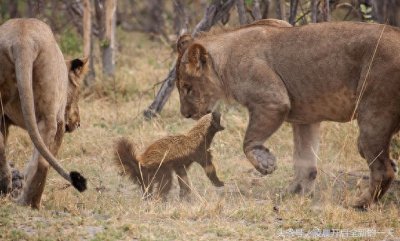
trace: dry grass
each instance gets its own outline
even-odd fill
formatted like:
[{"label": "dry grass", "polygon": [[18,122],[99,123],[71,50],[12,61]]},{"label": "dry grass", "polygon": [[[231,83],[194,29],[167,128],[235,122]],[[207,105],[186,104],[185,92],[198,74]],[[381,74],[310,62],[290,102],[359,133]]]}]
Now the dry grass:
[{"label": "dry grass", "polygon": [[[291,159],[292,147],[292,135],[290,126],[286,124],[266,143],[278,158],[279,169],[271,176],[260,177],[245,159],[241,147],[247,120],[247,112],[239,106],[222,106],[223,120],[226,130],[217,135],[212,146],[218,173],[227,186],[219,189],[213,187],[199,166],[194,165],[188,173],[193,186],[192,201],[180,201],[177,197],[178,191],[176,179],[168,203],[142,201],[140,191],[128,178],[119,176],[117,168],[112,165],[114,139],[126,135],[136,140],[138,145],[143,147],[152,141],[165,135],[183,132],[192,126],[194,122],[180,117],[178,96],[175,92],[160,117],[147,123],[140,113],[151,101],[154,94],[153,85],[163,78],[167,72],[172,59],[170,50],[160,43],[149,41],[145,35],[120,33],[121,44],[115,86],[111,83],[95,92],[105,97],[88,96],[81,103],[82,128],[65,138],[60,157],[65,168],[80,170],[89,180],[89,190],[81,195],[70,187],[66,188],[65,183],[54,171],[50,172],[43,200],[43,206],[40,211],[18,206],[6,198],[0,200],[0,240],[279,240],[308,240],[309,237],[290,237],[287,232],[285,237],[279,237],[281,231],[288,232],[292,229],[303,229],[303,233],[317,229],[338,229],[350,231],[368,229],[380,232],[368,238],[348,238],[348,240],[384,240],[387,236],[400,241],[400,211],[399,185],[393,187],[388,195],[368,212],[357,211],[347,206],[357,193],[357,180],[340,174],[340,171],[352,171],[367,170],[366,162],[359,157],[356,146],[357,129],[355,124],[323,123],[322,128],[321,146],[316,195],[312,197],[286,196],[285,191],[293,175]],[[7,153],[9,158],[21,169],[29,157],[31,150],[29,138],[23,131],[14,128],[10,137]],[[324,240],[337,240],[340,238],[324,238]],[[388,229],[392,231],[393,237],[389,235]],[[113,94],[114,86],[118,93]]]}]

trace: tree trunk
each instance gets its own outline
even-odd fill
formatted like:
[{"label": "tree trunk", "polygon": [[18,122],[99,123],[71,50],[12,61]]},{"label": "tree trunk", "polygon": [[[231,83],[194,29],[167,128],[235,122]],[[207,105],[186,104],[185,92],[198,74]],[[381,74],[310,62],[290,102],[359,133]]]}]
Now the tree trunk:
[{"label": "tree trunk", "polygon": [[148,0],[146,1],[147,7],[146,6],[147,11],[146,16],[145,27],[146,31],[147,31],[154,34],[160,34],[166,36],[165,32],[164,31],[164,19],[162,15],[164,11],[164,0]]},{"label": "tree trunk", "polygon": [[311,0],[311,22],[313,23],[317,23],[317,16],[318,12],[317,5],[317,0]]},{"label": "tree trunk", "polygon": [[285,0],[275,0],[276,2],[276,12],[279,19],[286,21],[286,13]]},{"label": "tree trunk", "polygon": [[101,40],[102,58],[103,69],[103,73],[108,76],[113,76],[115,71],[115,49],[116,41],[115,37],[116,19],[116,12],[117,0],[105,0],[104,4],[103,17],[104,34]]},{"label": "tree trunk", "polygon": [[175,34],[179,36],[187,32],[188,31],[189,23],[189,18],[185,9],[184,4],[183,6],[182,0],[174,0],[173,3],[175,15],[174,18],[174,26]]},{"label": "tree trunk", "polygon": [[263,19],[267,19],[269,14],[270,2],[270,0],[264,0],[264,4],[265,2],[262,16]]},{"label": "tree trunk", "polygon": [[[192,33],[194,37],[200,32],[204,31],[208,31],[212,26],[223,18],[228,13],[235,3],[235,0],[213,0],[207,7],[204,15],[202,19],[196,26]],[[173,90],[176,77],[175,68],[175,64],[172,68],[157,94],[155,99],[149,107],[144,111],[144,115],[146,119],[150,119],[156,116],[156,114],[161,112],[161,111],[168,99]]]},{"label": "tree trunk", "polygon": [[326,21],[330,21],[330,13],[329,0],[322,0],[323,4],[322,6],[323,20]]},{"label": "tree trunk", "polygon": [[90,0],[83,0],[83,9],[84,7],[83,14],[83,50],[84,56],[90,56],[91,46],[91,40],[90,42],[91,36],[91,5]]},{"label": "tree trunk", "polygon": [[95,75],[94,68],[92,52],[93,46],[92,47],[93,42],[92,37],[92,26],[91,15],[92,17],[91,10],[91,0],[83,0],[83,18],[82,23],[83,31],[82,29],[83,35],[83,52],[84,56],[89,58],[89,64],[90,68],[89,73],[86,77],[84,82],[86,87],[87,86],[91,86],[94,80]]},{"label": "tree trunk", "polygon": [[294,26],[296,22],[297,11],[298,5],[298,0],[291,0],[290,3],[290,10],[289,23],[293,25]]},{"label": "tree trunk", "polygon": [[260,1],[258,0],[253,0],[253,7],[252,12],[255,20],[259,20],[263,18],[262,17],[260,5]]},{"label": "tree trunk", "polygon": [[244,25],[249,23],[246,12],[244,0],[236,0],[236,4],[239,18],[240,25]]},{"label": "tree trunk", "polygon": [[18,8],[18,1],[14,0],[10,0],[8,1],[8,5],[9,17],[11,18],[15,18],[19,17]]},{"label": "tree trunk", "polygon": [[27,16],[31,17],[32,18],[38,17],[41,13],[44,6],[44,0],[28,0],[27,3]]}]

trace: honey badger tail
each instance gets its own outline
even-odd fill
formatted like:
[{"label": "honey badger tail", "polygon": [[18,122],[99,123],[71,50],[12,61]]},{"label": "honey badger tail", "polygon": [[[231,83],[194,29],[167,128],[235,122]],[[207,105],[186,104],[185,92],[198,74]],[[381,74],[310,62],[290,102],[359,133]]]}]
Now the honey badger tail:
[{"label": "honey badger tail", "polygon": [[115,156],[114,160],[116,164],[122,168],[124,172],[124,175],[128,174],[133,181],[138,182],[141,186],[142,184],[142,178],[141,171],[140,169],[138,160],[137,160],[133,144],[128,140],[124,138],[120,138],[116,143],[116,147]]}]

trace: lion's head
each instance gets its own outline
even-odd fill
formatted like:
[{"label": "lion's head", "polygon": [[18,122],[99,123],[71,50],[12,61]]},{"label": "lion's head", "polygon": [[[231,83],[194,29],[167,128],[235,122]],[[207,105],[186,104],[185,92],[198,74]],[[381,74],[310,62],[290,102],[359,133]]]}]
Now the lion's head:
[{"label": "lion's head", "polygon": [[71,132],[80,127],[80,117],[79,108],[78,104],[80,95],[80,86],[85,75],[88,69],[88,57],[83,59],[76,59],[66,62],[68,70],[68,80],[69,78],[67,101],[65,113],[65,128],[66,132]]},{"label": "lion's head", "polygon": [[189,35],[182,35],[177,42],[177,47],[179,54],[176,66],[176,85],[178,89],[180,98],[180,106],[181,113],[184,117],[189,118],[197,119],[212,111],[217,102],[223,94],[219,78],[214,68],[212,58],[207,52],[204,46],[198,43],[194,43],[193,38]]}]

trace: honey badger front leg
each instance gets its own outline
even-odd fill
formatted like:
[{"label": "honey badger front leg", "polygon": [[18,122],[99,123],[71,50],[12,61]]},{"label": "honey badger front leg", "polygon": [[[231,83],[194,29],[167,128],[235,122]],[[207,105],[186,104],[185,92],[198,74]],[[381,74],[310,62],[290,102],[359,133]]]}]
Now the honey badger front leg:
[{"label": "honey badger front leg", "polygon": [[212,162],[212,155],[210,151],[207,151],[204,159],[200,161],[197,161],[203,168],[207,176],[214,186],[219,187],[220,187],[224,186],[224,182],[220,181],[216,173],[216,171],[215,167]]}]

